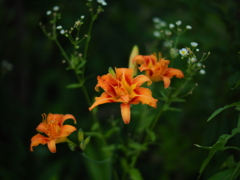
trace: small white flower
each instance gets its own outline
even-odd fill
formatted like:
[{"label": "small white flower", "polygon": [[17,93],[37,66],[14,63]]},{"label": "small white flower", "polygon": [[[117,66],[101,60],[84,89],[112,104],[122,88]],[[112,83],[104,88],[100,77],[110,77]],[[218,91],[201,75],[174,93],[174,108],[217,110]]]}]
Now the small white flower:
[{"label": "small white flower", "polygon": [[165,34],[168,36],[169,36],[173,33],[169,30],[165,30]]},{"label": "small white flower", "polygon": [[81,25],[81,21],[79,20],[77,20],[74,25],[74,28],[76,28]]},{"label": "small white flower", "polygon": [[155,23],[160,23],[161,20],[159,19],[161,18],[155,17],[151,20]]},{"label": "small white flower", "polygon": [[198,60],[194,57],[193,57],[189,59],[190,64],[191,63],[194,63]]},{"label": "small white flower", "polygon": [[197,63],[198,68],[199,67],[202,67],[202,63]]},{"label": "small white flower", "polygon": [[161,21],[160,24],[162,27],[166,27],[167,25],[168,24],[164,21]]},{"label": "small white flower", "polygon": [[53,9],[54,11],[58,11],[59,10],[59,6],[54,6]]},{"label": "small white flower", "polygon": [[161,35],[159,31],[154,31],[153,34],[155,37],[160,37],[160,35]]},{"label": "small white flower", "polygon": [[163,44],[164,47],[168,47],[168,48],[172,46],[172,43],[169,41],[165,41]]},{"label": "small white flower", "polygon": [[1,66],[0,67],[1,67],[3,71],[11,71],[13,69],[13,65],[7,60],[3,60],[1,63]]},{"label": "small white flower", "polygon": [[198,45],[198,43],[194,42],[192,42],[190,43],[192,47],[197,47]]},{"label": "small white flower", "polygon": [[62,30],[62,26],[60,25],[55,28],[60,30],[61,28]]},{"label": "small white flower", "polygon": [[185,48],[183,48],[179,50],[179,52],[182,56],[186,56],[188,54],[188,50]]},{"label": "small white flower", "polygon": [[171,29],[175,27],[174,24],[169,24],[169,28]]},{"label": "small white flower", "polygon": [[170,50],[170,54],[172,58],[176,58],[178,55],[178,50],[174,48],[171,48]]},{"label": "small white flower", "polygon": [[65,30],[63,28],[60,32],[60,34],[64,34],[65,32]]},{"label": "small white flower", "polygon": [[188,25],[187,24],[186,29],[192,29],[192,26]]},{"label": "small white flower", "polygon": [[202,69],[198,72],[202,75],[206,74],[206,71],[203,69]]},{"label": "small white flower", "polygon": [[104,6],[106,6],[108,4],[104,1],[106,0],[98,0],[96,1]]},{"label": "small white flower", "polygon": [[48,15],[50,15],[52,13],[49,9],[46,13]]},{"label": "small white flower", "polygon": [[83,15],[82,14],[81,19],[84,19],[86,17]]},{"label": "small white flower", "polygon": [[176,23],[177,26],[180,26],[182,23],[179,19]]},{"label": "small white flower", "polygon": [[199,52],[199,49],[196,49],[197,52]]},{"label": "small white flower", "polygon": [[160,24],[156,24],[154,25],[156,29],[160,29],[161,27],[161,25]]}]

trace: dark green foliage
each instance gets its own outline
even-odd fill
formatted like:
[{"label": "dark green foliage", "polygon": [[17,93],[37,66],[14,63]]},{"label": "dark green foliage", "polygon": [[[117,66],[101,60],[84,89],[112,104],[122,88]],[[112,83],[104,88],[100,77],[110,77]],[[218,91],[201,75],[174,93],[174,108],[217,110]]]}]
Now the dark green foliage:
[{"label": "dark green foliage", "polygon": [[[199,85],[193,90],[193,94],[186,97],[186,101],[177,98],[174,105],[182,111],[169,111],[165,112],[155,129],[157,133],[157,143],[150,145],[148,151],[144,149],[138,160],[137,167],[128,169],[132,179],[187,180],[197,179],[201,165],[208,154],[206,150],[197,148],[192,144],[199,144],[209,146],[213,145],[222,134],[231,134],[232,129],[236,128],[238,116],[235,110],[231,108],[217,115],[215,120],[208,122],[206,121],[216,109],[240,100],[239,88],[240,70],[240,11],[240,2],[236,0],[227,1],[173,0],[164,1],[148,0],[128,1],[130,0],[113,1],[109,0],[107,5],[97,19],[93,29],[85,71],[89,75],[86,81],[86,87],[92,96],[96,96],[94,89],[97,81],[96,76],[108,73],[108,67],[127,67],[129,55],[133,45],[138,44],[141,54],[147,54],[157,51],[162,51],[161,43],[157,44],[156,40],[152,34],[153,30],[152,17],[159,17],[163,20],[173,24],[179,19],[186,25],[190,25],[194,28],[184,35],[180,40],[180,45],[189,45],[191,41],[198,42],[201,52],[212,52],[205,64],[206,74],[195,78],[193,82]],[[0,170],[0,179],[32,179],[47,180],[104,179],[98,175],[112,168],[107,165],[94,164],[83,158],[79,152],[71,152],[65,144],[57,144],[57,154],[51,154],[45,146],[38,146],[33,153],[29,149],[31,137],[36,134],[35,129],[40,122],[42,113],[69,113],[74,115],[78,121],[77,126],[89,131],[92,126],[91,122],[86,118],[90,116],[87,103],[82,95],[80,88],[76,88],[76,78],[72,72],[66,70],[67,66],[61,61],[65,60],[54,43],[45,36],[38,24],[40,21],[44,23],[48,22],[46,12],[55,5],[59,6],[62,14],[61,25],[68,28],[83,14],[87,20],[89,13],[85,6],[85,1],[65,0],[59,1],[1,0],[0,5],[0,20],[1,24],[0,33],[0,100],[1,118],[0,133],[1,137]],[[202,173],[201,179],[216,179],[220,176],[239,175],[239,169],[221,169],[222,162],[232,155],[235,163],[240,161],[239,151],[233,149],[224,151],[222,156],[217,153],[212,157],[210,163]],[[100,111],[99,116],[103,129],[107,129],[112,120],[109,114],[111,111],[115,119],[120,118],[118,106],[110,105]],[[126,139],[135,127],[134,121],[122,129],[124,133],[119,134]],[[96,135],[89,134],[93,143],[85,150],[94,157],[94,145],[98,143]],[[59,37],[66,51],[71,51],[70,45],[63,37]],[[5,59],[13,66],[8,70],[1,65]],[[228,146],[239,146],[239,138],[230,141]],[[131,111],[134,117],[137,113],[142,109],[137,106]],[[139,148],[137,143],[130,147],[130,153]],[[113,162],[118,166],[130,166],[124,162]],[[149,130],[150,139],[156,139],[155,135]],[[113,142],[118,143],[118,137],[111,137]],[[118,172],[114,172],[106,177],[115,177]],[[112,133],[119,132],[114,128],[114,132],[108,132],[107,137]],[[115,155],[121,157],[121,149]],[[151,46],[156,43],[155,49]],[[150,112],[155,112],[151,108]],[[122,124],[121,120],[117,124]]]}]

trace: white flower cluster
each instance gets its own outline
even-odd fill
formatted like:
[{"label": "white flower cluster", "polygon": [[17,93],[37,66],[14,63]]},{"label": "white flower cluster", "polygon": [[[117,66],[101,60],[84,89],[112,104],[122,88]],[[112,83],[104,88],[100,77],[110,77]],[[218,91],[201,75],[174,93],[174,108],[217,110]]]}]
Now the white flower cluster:
[{"label": "white flower cluster", "polygon": [[[59,6],[55,6],[51,9],[54,11],[58,11],[59,10]],[[50,10],[49,9],[46,13],[47,15],[51,15],[52,11]]]},{"label": "white flower cluster", "polygon": [[[174,32],[173,28],[178,27],[178,31],[183,31],[180,28],[181,24],[182,26],[182,22],[183,21],[179,20],[174,23],[167,24],[166,22],[162,20],[158,17],[154,17],[152,20],[154,24],[155,29],[153,33],[154,37],[159,37],[163,36],[164,37],[165,35],[168,36],[172,35],[172,31]],[[190,29],[191,29],[193,28],[189,25],[187,25],[185,29],[185,30]]]},{"label": "white flower cluster", "polygon": [[[184,56],[183,57],[189,54],[189,53],[187,48],[183,48],[179,50],[180,55]],[[193,48],[196,48],[198,45],[198,43],[194,42],[192,42],[190,43]],[[199,51],[199,49],[196,49],[196,51]]]},{"label": "white flower cluster", "polygon": [[108,4],[104,1],[106,0],[98,0],[96,1],[104,6],[106,6]]},{"label": "white flower cluster", "polygon": [[[179,50],[179,54],[182,56],[182,60],[184,58],[188,58],[188,63],[189,65],[193,65],[196,69],[197,70],[199,70],[199,73],[202,75],[206,74],[206,72],[204,68],[206,67],[201,63],[202,59],[198,61],[194,53],[194,51],[198,52],[200,50],[195,48],[198,46],[198,43],[194,42],[191,42],[190,44],[192,48],[183,48]],[[208,56],[210,54],[209,52]]]}]

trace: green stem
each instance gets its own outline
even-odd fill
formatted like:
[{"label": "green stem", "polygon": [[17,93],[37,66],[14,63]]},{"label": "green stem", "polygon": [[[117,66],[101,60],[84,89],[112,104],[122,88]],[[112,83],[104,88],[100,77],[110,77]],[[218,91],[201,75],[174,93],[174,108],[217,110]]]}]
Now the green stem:
[{"label": "green stem", "polygon": [[107,163],[111,161],[111,158],[108,158],[100,161],[92,159],[93,158],[88,157],[85,153],[81,153],[82,156],[91,162],[95,163],[96,164],[102,164]]},{"label": "green stem", "polygon": [[87,41],[85,46],[83,58],[86,60],[88,50],[90,42],[91,37],[91,33],[94,21],[95,21],[96,17],[94,16],[93,16],[90,23],[87,35]]},{"label": "green stem", "polygon": [[70,62],[71,64],[70,59],[66,53],[57,39],[58,38],[55,38],[53,39],[57,46],[60,50],[63,56],[69,63],[71,66]]},{"label": "green stem", "polygon": [[179,40],[179,36],[180,36],[178,32],[177,35],[174,45],[174,50],[176,48]]},{"label": "green stem", "polygon": [[231,180],[234,180],[234,176],[235,176],[240,167],[240,162],[239,162],[234,172],[231,177]]},{"label": "green stem", "polygon": [[[177,89],[170,97],[168,101],[166,101],[163,107],[169,107],[171,104],[173,100],[184,88],[188,82],[189,82],[190,78],[186,78],[184,83],[178,88]],[[149,129],[152,130],[154,129],[163,112],[168,109],[162,108],[161,109],[153,121]],[[134,167],[141,152],[142,151],[138,151],[132,159],[131,162],[130,166],[133,167]],[[145,138],[142,143],[143,144],[145,143],[149,136],[149,133]]]}]

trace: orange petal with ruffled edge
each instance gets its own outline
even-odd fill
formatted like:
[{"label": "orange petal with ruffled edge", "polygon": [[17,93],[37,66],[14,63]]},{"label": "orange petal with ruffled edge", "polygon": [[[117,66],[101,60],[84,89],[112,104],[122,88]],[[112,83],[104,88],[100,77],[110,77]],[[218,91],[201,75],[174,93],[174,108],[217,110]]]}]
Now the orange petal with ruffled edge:
[{"label": "orange petal with ruffled edge", "polygon": [[61,134],[60,132],[59,138],[63,138],[69,136],[72,132],[77,130],[74,126],[68,125],[63,125],[61,129]]},{"label": "orange petal with ruffled edge", "polygon": [[148,85],[150,85],[152,81],[149,79],[150,78],[145,75],[139,75],[133,79],[132,84],[135,84],[137,88],[138,87],[141,86],[143,83],[148,82]]},{"label": "orange petal with ruffled edge", "polygon": [[164,87],[165,89],[168,88],[171,82],[170,78],[169,78],[165,76],[163,76]]},{"label": "orange petal with ruffled edge", "polygon": [[128,83],[123,85],[129,85],[127,86],[131,85],[133,73],[133,69],[123,68],[115,68],[116,73],[116,77],[119,81],[120,79],[122,83]]},{"label": "orange petal with ruffled edge", "polygon": [[44,145],[45,144],[48,142],[48,138],[40,134],[37,134],[31,138],[30,151],[33,151],[33,147],[36,146],[38,146],[40,144]]},{"label": "orange petal with ruffled edge", "polygon": [[74,122],[75,125],[77,123],[75,117],[73,115],[69,114],[66,114],[62,116],[59,123],[60,123],[62,126],[64,122],[68,119],[72,119]]},{"label": "orange petal with ruffled edge", "polygon": [[60,114],[55,114],[49,113],[47,116],[47,123],[49,123],[49,124],[54,122],[55,123],[57,124],[62,117],[64,115]]},{"label": "orange petal with ruffled edge", "polygon": [[129,124],[130,122],[130,104],[122,103],[120,106],[121,110],[121,113],[123,121],[125,124]]},{"label": "orange petal with ruffled edge", "polygon": [[110,96],[105,92],[103,92],[100,97],[96,97],[95,100],[95,101],[89,109],[90,111],[95,107],[101,104],[113,102],[115,102],[111,96]]},{"label": "orange petal with ruffled edge", "polygon": [[156,108],[156,104],[158,100],[153,98],[152,95],[152,94],[151,90],[147,88],[140,87],[136,89],[135,92],[137,94],[135,98],[134,97],[130,103],[133,104],[137,104],[141,102],[142,104],[146,104],[155,108]]},{"label": "orange petal with ruffled edge", "polygon": [[39,124],[36,129],[38,132],[42,132],[46,134],[48,130],[48,125],[47,127],[46,123],[43,123],[43,122]]},{"label": "orange petal with ruffled edge", "polygon": [[54,140],[51,140],[47,143],[49,150],[53,153],[57,152],[56,151],[56,139],[52,139]]},{"label": "orange petal with ruffled edge", "polygon": [[178,78],[183,78],[184,76],[184,75],[181,70],[173,68],[168,68],[165,74],[163,75],[168,77],[171,78],[174,76],[176,76]]},{"label": "orange petal with ruffled edge", "polygon": [[98,83],[95,87],[95,90],[98,91],[99,91],[99,87],[100,87],[106,92],[110,95],[112,96],[116,96],[116,93],[114,89],[114,85],[115,87],[118,83],[116,79],[117,78],[115,78],[110,74],[106,74],[108,75],[104,75],[100,77],[100,76],[97,77],[98,81]]}]

